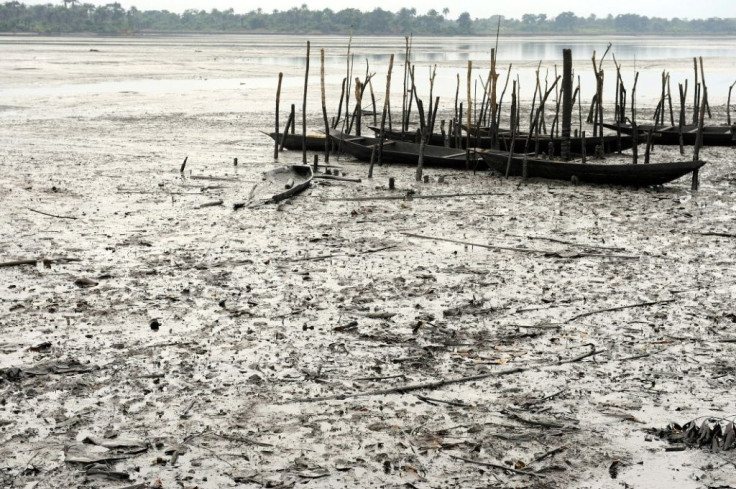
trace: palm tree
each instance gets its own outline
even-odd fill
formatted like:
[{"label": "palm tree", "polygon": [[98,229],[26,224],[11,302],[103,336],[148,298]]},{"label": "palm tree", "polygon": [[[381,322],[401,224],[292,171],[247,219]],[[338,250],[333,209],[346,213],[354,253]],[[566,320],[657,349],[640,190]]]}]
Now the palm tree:
[{"label": "palm tree", "polygon": [[448,14],[449,14],[450,10],[449,8],[445,7],[442,11],[444,17],[447,18]]}]

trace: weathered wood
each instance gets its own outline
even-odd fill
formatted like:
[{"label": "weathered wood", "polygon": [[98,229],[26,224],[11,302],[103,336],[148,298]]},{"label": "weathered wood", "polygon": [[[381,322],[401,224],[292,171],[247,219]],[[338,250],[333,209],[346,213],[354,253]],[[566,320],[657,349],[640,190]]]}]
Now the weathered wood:
[{"label": "weathered wood", "polygon": [[[325,51],[323,47],[320,51],[321,69],[320,68],[321,85],[321,102],[324,126],[325,126],[325,134],[329,136],[329,125],[326,107],[325,71]],[[329,146],[330,138],[325,136],[325,152],[324,159],[325,163],[329,163]]]},{"label": "weathered wood", "polygon": [[561,156],[564,161],[570,161],[570,148],[572,113],[573,108],[572,103],[572,51],[569,49],[563,49],[563,70],[562,93],[562,131]]},{"label": "weathered wood", "polygon": [[[386,91],[382,113],[382,114],[379,138],[378,163],[382,164],[382,155],[385,136],[385,126],[387,113],[390,108],[390,93],[391,79],[394,61],[394,55],[391,54],[389,62],[388,74],[387,75]],[[373,178],[373,163],[369,168],[368,178]]]},{"label": "weathered wood", "polygon": [[[282,84],[283,74],[281,71],[279,74],[276,98],[275,109],[275,133],[279,135],[279,115],[280,97]],[[278,159],[279,153],[279,143],[278,138],[274,138],[274,159]]]},{"label": "weathered wood", "polygon": [[305,71],[305,75],[302,110],[302,160],[303,164],[307,165],[307,146],[306,137],[307,133],[306,126],[307,98],[310,57],[310,41],[307,41],[306,64]]}]

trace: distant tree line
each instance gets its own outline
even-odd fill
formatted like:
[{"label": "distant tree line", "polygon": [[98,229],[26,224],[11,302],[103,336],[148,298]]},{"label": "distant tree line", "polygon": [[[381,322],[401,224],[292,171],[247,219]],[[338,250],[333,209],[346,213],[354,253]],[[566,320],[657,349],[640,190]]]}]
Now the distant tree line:
[{"label": "distant tree line", "polygon": [[[60,4],[33,5],[29,6],[17,1],[0,3],[0,32],[39,33],[64,33],[85,32],[119,34],[142,32],[179,31],[257,33],[342,34],[352,31],[357,35],[385,34],[450,35],[482,35],[496,32],[499,16],[474,20],[467,11],[452,19],[449,8],[445,8],[440,12],[434,9],[420,15],[414,8],[405,8],[392,12],[377,8],[367,13],[351,7],[336,12],[330,9],[310,10],[306,4],[288,10],[265,12],[260,8],[240,15],[232,10],[188,10],[180,14],[162,10],[143,11],[133,7],[126,10],[118,2],[99,6],[72,0],[63,0]],[[527,14],[518,19],[501,17],[500,30],[502,34],[731,34],[736,33],[736,18],[713,18],[696,20],[653,18],[632,14],[579,17],[571,12],[564,12],[553,18],[543,14]]]}]

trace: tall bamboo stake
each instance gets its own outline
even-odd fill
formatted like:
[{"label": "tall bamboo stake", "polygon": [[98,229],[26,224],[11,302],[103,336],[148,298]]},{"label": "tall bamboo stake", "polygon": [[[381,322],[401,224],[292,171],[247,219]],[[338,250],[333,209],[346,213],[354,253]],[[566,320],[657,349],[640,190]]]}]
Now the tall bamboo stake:
[{"label": "tall bamboo stake", "polygon": [[511,135],[511,140],[505,175],[508,179],[514,151],[516,136],[516,125],[517,109],[516,111],[517,103],[517,83],[515,79],[512,88],[512,92],[511,113],[510,117]]},{"label": "tall bamboo stake", "polygon": [[667,96],[670,116],[671,126],[675,125],[674,119],[673,108],[671,90],[670,75],[668,72],[667,77]]},{"label": "tall bamboo stake", "polygon": [[698,75],[697,58],[693,58],[695,76],[694,89],[693,115],[693,124],[698,124],[699,104],[699,89],[700,85],[698,79]]},{"label": "tall bamboo stake", "polygon": [[472,65],[472,61],[468,59],[467,82],[467,127],[466,134],[467,132],[466,149],[466,169],[470,168],[469,167],[470,150],[471,122],[471,110],[472,106],[471,91]]},{"label": "tall bamboo stake", "polygon": [[278,159],[279,153],[279,143],[278,139],[279,131],[279,114],[280,96],[282,83],[283,73],[280,72],[279,75],[277,91],[276,97],[275,124],[275,130],[276,134],[274,150],[274,159]]},{"label": "tall bamboo stake", "polygon": [[731,96],[734,86],[736,86],[736,82],[734,82],[729,88],[728,94],[727,105],[727,122],[730,127],[731,125],[731,115],[730,111],[731,103]]},{"label": "tall bamboo stake", "polygon": [[632,153],[633,164],[638,164],[638,133],[636,119],[636,102],[635,104],[636,87],[638,80],[639,73],[636,71],[635,80],[632,88],[631,101],[631,110],[632,118],[631,122],[632,128],[632,136],[633,140]]},{"label": "tall bamboo stake", "polygon": [[320,51],[321,67],[320,73],[321,77],[321,99],[323,119],[325,127],[325,154],[324,159],[325,163],[329,163],[329,125],[326,107],[326,99],[325,76],[325,51],[323,47]]},{"label": "tall bamboo stake", "polygon": [[[390,105],[390,93],[391,79],[394,61],[394,55],[391,53],[389,64],[386,87],[386,92],[384,100],[379,137],[379,143],[378,160],[379,166],[382,162],[383,146],[385,138],[385,127],[387,115]],[[368,178],[373,178],[373,161],[372,161],[369,169]]]},{"label": "tall bamboo stake", "polygon": [[409,69],[409,36],[405,36],[405,52],[404,73],[403,86],[402,109],[402,135],[407,129],[407,118],[406,114],[407,110],[407,100]]},{"label": "tall bamboo stake", "polygon": [[302,117],[302,146],[303,164],[307,165],[306,132],[306,123],[307,101],[307,96],[308,80],[309,72],[310,50],[310,41],[307,41],[307,49],[306,60],[305,77],[303,98]]},{"label": "tall bamboo stake", "polygon": [[[700,109],[698,127],[693,157],[693,161],[699,161],[699,154],[703,138],[703,129],[707,100],[707,88],[703,82],[702,89],[702,99]],[[695,169],[692,174],[691,190],[696,192],[699,188],[699,169]]]},{"label": "tall bamboo stake", "polygon": [[680,152],[682,156],[684,153],[683,127],[686,122],[686,110],[685,103],[686,105],[687,87],[687,81],[686,79],[684,89],[682,84],[679,84],[680,106],[680,114],[678,128],[679,142]]},{"label": "tall bamboo stake", "polygon": [[562,159],[566,161],[570,161],[570,155],[572,115],[573,106],[572,103],[572,51],[569,49],[563,49],[563,71],[562,94],[562,131],[561,154]]},{"label": "tall bamboo stake", "polygon": [[345,94],[347,78],[343,78],[342,82],[342,86],[337,115],[333,122],[333,128],[337,128],[338,125],[341,118],[343,102]]}]

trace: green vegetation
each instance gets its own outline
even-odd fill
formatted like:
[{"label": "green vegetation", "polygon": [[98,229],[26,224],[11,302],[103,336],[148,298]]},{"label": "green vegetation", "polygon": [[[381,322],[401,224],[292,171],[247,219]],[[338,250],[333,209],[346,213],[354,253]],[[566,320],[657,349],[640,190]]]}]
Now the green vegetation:
[{"label": "green vegetation", "polygon": [[[285,11],[274,10],[266,14],[261,8],[239,15],[232,9],[221,11],[188,10],[181,14],[165,11],[141,11],[134,7],[126,10],[118,3],[97,6],[72,0],[64,0],[58,5],[49,4],[28,6],[16,1],[0,3],[0,32],[70,33],[75,32],[113,33],[193,31],[202,32],[334,34],[349,32],[352,26],[354,34],[479,35],[495,33],[499,18],[474,19],[465,11],[453,19],[446,7],[441,13],[433,9],[419,15],[415,9],[401,9],[394,13],[377,8],[367,13],[353,8],[336,11],[330,9],[311,10],[305,5]],[[631,14],[603,17],[578,17],[571,12],[564,12],[551,19],[543,14],[526,14],[520,19],[501,18],[501,34],[664,34],[736,34],[736,19],[715,18],[695,20],[652,18]]]}]

